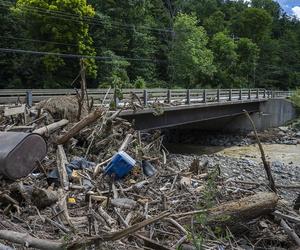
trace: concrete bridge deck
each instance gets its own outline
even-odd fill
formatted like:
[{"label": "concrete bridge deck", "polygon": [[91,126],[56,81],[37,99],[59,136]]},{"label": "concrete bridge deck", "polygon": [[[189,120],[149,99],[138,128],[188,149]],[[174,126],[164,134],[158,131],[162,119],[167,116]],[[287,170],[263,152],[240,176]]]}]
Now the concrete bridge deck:
[{"label": "concrete bridge deck", "polygon": [[[117,95],[113,89],[89,89],[87,91],[89,98],[93,98],[95,104],[109,106],[112,102],[118,108],[128,108],[121,112],[120,116],[134,123],[135,128],[139,130],[183,126],[192,124],[197,127],[201,127],[205,123],[210,129],[217,128],[222,124],[222,128],[229,127],[240,129],[247,128],[246,123],[236,121],[231,126],[230,123],[235,119],[239,119],[245,110],[254,115],[259,129],[263,129],[272,126],[280,126],[295,116],[295,111],[292,104],[284,99],[292,95],[292,91],[275,91],[263,89],[170,89],[128,89],[122,90],[122,93]],[[54,96],[69,95],[76,95],[76,90],[69,89],[41,90],[15,90],[5,89],[0,91],[0,104],[4,104],[13,103],[17,101],[31,103],[37,102]]]}]

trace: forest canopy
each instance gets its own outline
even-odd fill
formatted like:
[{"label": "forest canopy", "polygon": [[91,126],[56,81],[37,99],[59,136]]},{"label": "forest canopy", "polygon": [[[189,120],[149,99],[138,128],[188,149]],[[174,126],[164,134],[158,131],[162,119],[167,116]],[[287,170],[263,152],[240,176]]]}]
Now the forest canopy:
[{"label": "forest canopy", "polygon": [[255,88],[294,89],[300,87],[300,21],[297,17],[287,15],[275,0],[254,0],[250,1],[234,0],[104,0],[0,0],[0,88],[71,88],[79,84],[74,80],[80,73],[84,64],[89,88],[116,86],[123,88],[161,87],[168,88],[237,88],[249,87]]}]

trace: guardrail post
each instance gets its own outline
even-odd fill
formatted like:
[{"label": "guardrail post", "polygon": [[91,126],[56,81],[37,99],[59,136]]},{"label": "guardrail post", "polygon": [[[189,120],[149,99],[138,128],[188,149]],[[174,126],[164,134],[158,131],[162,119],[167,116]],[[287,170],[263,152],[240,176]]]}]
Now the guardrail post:
[{"label": "guardrail post", "polygon": [[33,99],[32,95],[32,91],[31,90],[27,90],[26,93],[26,102],[27,106],[32,107]]},{"label": "guardrail post", "polygon": [[229,92],[229,101],[232,101],[232,89],[230,89]]},{"label": "guardrail post", "polygon": [[263,94],[263,98],[266,98],[266,89],[264,89]]},{"label": "guardrail post", "polygon": [[242,89],[240,89],[239,92],[239,100],[242,100]]},{"label": "guardrail post", "polygon": [[187,89],[186,94],[186,104],[190,104],[191,103],[190,96],[190,89]]},{"label": "guardrail post", "polygon": [[203,103],[206,103],[207,101],[206,89],[204,89],[203,92]]},{"label": "guardrail post", "polygon": [[220,102],[220,89],[217,89],[217,102]]},{"label": "guardrail post", "polygon": [[256,99],[259,99],[259,89],[257,89],[256,92]]},{"label": "guardrail post", "polygon": [[251,89],[248,89],[248,99],[251,99]]},{"label": "guardrail post", "polygon": [[171,103],[171,91],[172,90],[168,89],[167,94],[167,103]]},{"label": "guardrail post", "polygon": [[148,93],[146,89],[143,91],[143,102],[144,106],[147,106],[148,100]]}]

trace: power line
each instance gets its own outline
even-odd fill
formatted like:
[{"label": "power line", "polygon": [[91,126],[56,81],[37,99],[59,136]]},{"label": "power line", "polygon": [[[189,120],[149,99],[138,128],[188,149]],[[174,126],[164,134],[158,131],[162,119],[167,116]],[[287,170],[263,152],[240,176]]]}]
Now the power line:
[{"label": "power line", "polygon": [[167,63],[167,61],[161,60],[142,58],[129,58],[125,57],[119,58],[103,56],[92,56],[86,55],[72,54],[60,53],[52,52],[48,52],[36,51],[19,49],[5,48],[0,48],[0,52],[9,53],[21,53],[25,54],[42,55],[51,55],[60,57],[64,58],[68,58],[89,59],[93,59],[101,61],[115,61],[113,60],[120,61],[124,61],[122,60],[131,61],[140,61],[152,63]]},{"label": "power line", "polygon": [[[121,25],[115,25],[111,23],[107,22],[99,22],[91,21],[93,22],[87,21],[85,21],[85,23],[86,24],[97,26],[102,26],[105,24],[109,24],[113,27],[122,28],[127,30],[131,30],[137,31],[134,29],[142,26],[129,25],[123,26],[125,25],[119,26]],[[42,12],[40,11],[39,15],[46,17],[52,18],[58,20],[62,20],[70,22],[80,23],[84,22],[83,20],[74,19],[70,19],[70,17],[61,15],[63,16],[52,15],[51,13],[47,12]],[[160,29],[159,31],[169,33],[174,31],[172,31]],[[7,10],[7,8],[2,6],[0,1],[0,9],[4,9]],[[20,16],[16,16],[16,18],[21,19],[21,17]],[[154,29],[154,31],[158,32],[158,29]],[[43,15],[46,14],[48,15]]]},{"label": "power line", "polygon": [[[73,47],[77,47],[79,46],[78,44],[70,43],[66,43],[50,41],[35,39],[31,39],[22,37],[6,36],[1,36],[0,34],[0,38],[6,39],[8,40],[12,39],[11,40],[30,42],[43,43],[57,45],[69,46]],[[112,48],[107,48],[105,47],[107,50],[114,51],[125,52],[127,51],[123,50]],[[97,49],[101,49],[102,51],[104,47],[99,46],[96,46],[92,45],[92,48]],[[116,55],[119,56],[121,55]]]},{"label": "power line", "polygon": [[[10,36],[8,37],[9,36],[4,36],[0,35],[0,38],[7,39],[17,40],[33,42],[46,43],[60,45],[76,47],[78,47],[78,44],[73,44],[65,43],[50,41],[34,39],[24,38]],[[92,48],[96,48],[98,47],[94,47]]]},{"label": "power line", "polygon": [[[79,20],[77,19],[81,16],[62,11],[47,10],[47,9],[31,6],[25,5],[24,8],[28,10],[34,10],[40,13],[44,14],[51,15],[59,19],[71,21],[76,22],[81,22],[85,20],[85,22],[90,24],[97,25],[109,24],[116,27],[121,27],[129,29],[133,29],[138,28],[155,31],[162,32],[171,33],[175,32],[171,29],[161,28],[154,28],[142,25],[139,25],[122,23],[114,21],[105,21],[98,18],[93,17],[82,16],[83,20]],[[6,6],[7,7],[14,6],[14,5],[6,1],[0,0],[0,5]],[[74,18],[72,19],[69,18]]]}]

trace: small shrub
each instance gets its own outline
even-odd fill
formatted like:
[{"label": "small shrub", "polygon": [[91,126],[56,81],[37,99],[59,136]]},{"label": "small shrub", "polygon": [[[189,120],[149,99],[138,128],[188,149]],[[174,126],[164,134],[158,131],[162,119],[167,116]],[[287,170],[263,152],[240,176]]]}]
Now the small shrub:
[{"label": "small shrub", "polygon": [[299,110],[300,108],[300,89],[298,89],[298,91],[297,89],[293,95],[292,95],[291,99],[292,101]]}]

